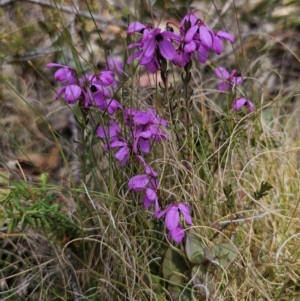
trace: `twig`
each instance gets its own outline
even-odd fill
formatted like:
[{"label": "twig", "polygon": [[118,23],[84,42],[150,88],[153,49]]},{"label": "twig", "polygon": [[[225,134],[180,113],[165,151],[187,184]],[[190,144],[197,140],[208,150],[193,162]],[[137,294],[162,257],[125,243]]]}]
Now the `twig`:
[{"label": "twig", "polygon": [[69,6],[63,5],[54,5],[49,2],[50,1],[42,0],[0,0],[0,7],[2,7],[10,5],[19,2],[25,3],[24,2],[35,4],[54,9],[58,9],[66,13],[73,14],[77,16],[89,19],[92,19],[100,23],[102,23],[106,25],[112,24],[113,25],[117,25],[123,27],[127,27],[127,23],[126,25],[125,23],[112,19],[109,20],[104,18],[103,16],[91,14],[89,11],[85,11],[77,10],[76,9]]}]

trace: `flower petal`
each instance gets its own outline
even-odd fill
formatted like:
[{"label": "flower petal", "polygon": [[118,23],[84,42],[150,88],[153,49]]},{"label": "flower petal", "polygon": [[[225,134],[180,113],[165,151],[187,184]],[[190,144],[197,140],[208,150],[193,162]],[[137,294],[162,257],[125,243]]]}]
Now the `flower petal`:
[{"label": "flower petal", "polygon": [[178,225],[175,229],[171,230],[168,235],[168,238],[173,240],[177,243],[180,243],[184,237],[184,230],[182,226],[180,225]]},{"label": "flower petal", "polygon": [[122,147],[121,147],[119,151],[115,153],[115,156],[116,160],[120,161],[121,162],[121,166],[124,166],[126,163],[129,157],[129,148],[126,146]]},{"label": "flower petal", "polygon": [[179,222],[179,213],[177,205],[173,205],[168,212],[167,212],[165,221],[166,227],[169,230],[173,230],[178,226]]},{"label": "flower petal", "polygon": [[187,224],[192,224],[191,209],[191,208],[188,204],[184,204],[180,203],[178,206],[178,208],[181,212],[183,215],[185,219]]},{"label": "flower petal", "polygon": [[172,208],[173,204],[169,204],[171,205],[168,205],[165,209],[161,211],[154,215],[158,218],[161,218],[163,216]]},{"label": "flower petal", "polygon": [[235,41],[234,36],[231,34],[227,32],[223,31],[219,31],[215,34],[221,39],[229,40],[232,43],[236,42]]},{"label": "flower petal", "polygon": [[238,98],[240,99],[236,99],[232,104],[232,109],[236,111],[241,109],[243,106],[247,107],[249,113],[250,113],[255,111],[255,107],[253,103],[254,102],[252,102],[246,98]]},{"label": "flower petal", "polygon": [[189,43],[193,39],[195,34],[199,28],[199,26],[197,25],[193,26],[186,32],[185,38],[184,36],[184,41],[185,43]]},{"label": "flower petal", "polygon": [[198,60],[202,63],[206,63],[206,62],[208,59],[209,53],[207,48],[206,48],[201,44],[198,49],[197,54],[197,56]]},{"label": "flower petal", "polygon": [[221,54],[223,49],[223,45],[221,39],[217,36],[215,35],[213,39],[213,42],[211,48],[215,53],[219,55]]},{"label": "flower petal", "polygon": [[224,92],[229,91],[230,89],[230,84],[227,82],[221,82],[223,83],[219,83],[218,86],[218,90]]},{"label": "flower petal", "polygon": [[242,84],[243,82],[243,77],[241,76],[237,76],[239,77],[233,77],[231,81],[233,83],[236,85]]},{"label": "flower petal", "polygon": [[128,188],[131,190],[137,191],[144,190],[149,182],[149,178],[148,175],[145,174],[141,175],[137,175],[128,180]]},{"label": "flower petal", "polygon": [[67,81],[71,78],[72,74],[72,70],[71,72],[68,68],[61,68],[57,70],[54,75],[55,80],[62,82],[66,82]]},{"label": "flower petal", "polygon": [[156,72],[160,69],[160,65],[156,57],[154,56],[153,56],[151,61],[149,63],[145,64],[144,65],[147,71],[152,72],[150,73],[154,73]]},{"label": "flower petal", "polygon": [[139,57],[142,53],[141,49],[140,51],[137,51],[130,55],[127,60],[127,64],[130,64],[135,58]]},{"label": "flower petal", "polygon": [[139,22],[134,22],[130,24],[127,30],[127,33],[132,34],[130,33],[139,32],[141,33],[142,30],[146,28],[147,27],[143,24]]},{"label": "flower petal", "polygon": [[148,199],[153,202],[157,197],[156,191],[152,189],[148,188],[146,190],[146,194]]},{"label": "flower petal", "polygon": [[199,34],[201,42],[204,46],[210,48],[212,45],[213,41],[211,32],[208,30],[206,26],[203,25],[199,27]]},{"label": "flower petal", "polygon": [[218,68],[214,68],[216,69],[214,70],[217,77],[217,78],[222,79],[227,79],[229,78],[229,74],[227,70],[223,67],[216,67]]},{"label": "flower petal", "polygon": [[66,87],[65,92],[65,100],[71,104],[74,104],[79,98],[81,94],[81,88],[79,86],[75,85],[70,85]]},{"label": "flower petal", "polygon": [[166,40],[164,40],[159,43],[158,42],[158,47],[161,54],[165,59],[170,60],[174,59],[174,58],[176,55],[176,51],[173,45],[170,41]]}]

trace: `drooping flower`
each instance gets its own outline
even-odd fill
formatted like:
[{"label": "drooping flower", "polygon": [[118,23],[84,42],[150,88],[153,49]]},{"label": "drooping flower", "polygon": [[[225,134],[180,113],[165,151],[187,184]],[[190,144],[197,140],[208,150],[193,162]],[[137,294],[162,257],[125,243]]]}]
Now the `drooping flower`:
[{"label": "drooping flower", "polygon": [[224,91],[229,91],[231,87],[231,85],[237,85],[242,84],[243,80],[243,77],[241,76],[235,76],[236,72],[236,70],[235,69],[230,72],[230,73],[223,67],[218,67],[215,69],[215,73],[218,79],[224,80],[222,82],[218,84],[218,90],[221,91],[226,92]]},{"label": "drooping flower", "polygon": [[135,32],[144,35],[141,39],[136,42],[129,45],[127,49],[131,49],[138,46],[138,50],[129,56],[127,63],[130,64],[134,59],[139,58],[139,64],[144,66],[149,72],[154,73],[160,69],[159,58],[158,60],[157,52],[159,52],[161,56],[167,60],[173,60],[176,55],[176,51],[172,43],[173,38],[178,41],[180,40],[180,36],[172,32],[167,30],[163,31],[159,28],[154,28],[148,27],[138,22],[133,22],[129,27],[127,31],[129,35],[130,34]]},{"label": "drooping flower", "polygon": [[98,74],[94,75],[84,75],[80,80],[81,84],[86,87],[88,91],[85,94],[84,106],[87,107],[91,105],[97,106],[100,110],[107,111],[110,116],[118,109],[122,109],[122,105],[116,100],[111,98],[112,92],[111,86],[115,84],[114,72],[110,71],[103,71]]},{"label": "drooping flower", "polygon": [[56,98],[57,99],[64,95],[65,100],[70,104],[75,104],[78,99],[82,96],[84,97],[85,93],[84,89],[77,83],[78,81],[77,74],[75,70],[70,68],[70,67],[64,65],[53,63],[49,63],[48,65],[47,63],[47,68],[52,68],[59,67],[59,69],[55,72],[54,76],[55,80],[60,81],[58,82],[66,83],[66,86],[63,87],[59,89],[57,93]]},{"label": "drooping flower", "polygon": [[157,218],[160,218],[165,215],[165,223],[166,227],[169,231],[168,236],[169,239],[173,239],[175,242],[180,243],[184,237],[184,230],[182,225],[180,221],[180,213],[182,214],[187,224],[190,225],[192,224],[191,209],[191,208],[188,204],[178,203],[174,203],[176,204],[171,204],[159,213],[155,214]]},{"label": "drooping flower", "polygon": [[217,54],[219,55],[221,54],[223,50],[223,46],[222,42],[223,40],[227,40],[231,42],[233,44],[235,40],[233,35],[227,32],[221,30],[217,32],[214,32],[213,37],[213,41],[211,49]]},{"label": "drooping flower", "polygon": [[180,223],[180,213],[183,215],[185,220],[188,225],[192,224],[191,209],[191,208],[188,204],[180,203],[174,203],[176,204],[171,204],[169,205],[163,210],[157,214],[156,215],[157,218],[161,218],[162,216],[166,215],[165,220],[165,224],[167,229],[171,231],[177,228]]},{"label": "drooping flower", "polygon": [[120,75],[124,73],[123,62],[122,62],[119,60],[115,58],[108,58],[107,63],[107,69],[116,73]]},{"label": "drooping flower", "polygon": [[80,96],[85,93],[84,92],[84,91],[80,86],[76,85],[67,85],[69,86],[65,86],[59,89],[56,96],[56,99],[59,99],[63,94],[65,99],[69,104],[75,104],[78,99],[79,101]]},{"label": "drooping flower", "polygon": [[193,12],[189,12],[182,20],[180,26],[180,32],[183,38],[178,49],[177,50],[177,56],[173,62],[175,65],[182,66],[187,59],[186,55],[183,55],[182,52],[190,56],[193,52],[201,63],[205,63],[208,59],[210,49],[214,52],[219,55],[223,49],[222,40],[228,40],[232,43],[234,43],[234,37],[230,33],[223,31],[219,31],[215,32],[206,25],[202,19],[198,18]]},{"label": "drooping flower", "polygon": [[177,243],[180,243],[184,237],[184,229],[180,223],[175,229],[169,231],[168,236],[168,238],[173,240]]},{"label": "drooping flower", "polygon": [[103,139],[114,138],[120,135],[121,134],[121,130],[119,126],[114,120],[110,120],[109,123],[111,125],[107,126],[99,126],[97,129],[97,135],[98,137]]},{"label": "drooping flower", "polygon": [[115,121],[111,120],[109,122],[110,126],[99,126],[97,130],[97,136],[100,138],[105,139],[109,142],[104,145],[104,149],[107,151],[112,149],[118,149],[118,150],[114,155],[116,160],[120,162],[120,167],[123,167],[127,162],[129,158],[130,154],[131,147],[130,146],[122,135],[121,130],[119,126]]},{"label": "drooping flower", "polygon": [[139,160],[143,163],[145,172],[145,174],[143,174],[137,175],[128,180],[128,188],[131,190],[136,191],[140,191],[144,190],[146,192],[145,193],[142,200],[144,207],[149,207],[154,204],[154,212],[156,215],[159,211],[158,196],[157,192],[158,190],[158,181],[157,179],[158,175],[150,166],[145,163],[144,159],[140,156],[138,156]]},{"label": "drooping flower", "polygon": [[243,108],[243,107],[247,108],[249,114],[250,113],[255,111],[255,105],[251,101],[246,98],[238,98],[240,99],[236,99],[232,104],[232,109],[235,111],[237,111]]},{"label": "drooping flower", "polygon": [[55,72],[54,77],[54,79],[61,82],[68,82],[70,85],[75,83],[77,79],[77,74],[75,70],[65,65],[63,65],[55,63],[50,63],[45,66],[48,68],[61,67]]},{"label": "drooping flower", "polygon": [[168,125],[167,121],[156,116],[156,114],[153,109],[149,109],[146,112],[132,109],[125,110],[125,124],[132,128],[132,132],[131,134],[134,139],[133,148],[133,152],[138,154],[138,149],[145,153],[149,153],[152,145],[152,141],[160,142],[160,141],[168,139],[168,136],[162,131],[162,127]]}]

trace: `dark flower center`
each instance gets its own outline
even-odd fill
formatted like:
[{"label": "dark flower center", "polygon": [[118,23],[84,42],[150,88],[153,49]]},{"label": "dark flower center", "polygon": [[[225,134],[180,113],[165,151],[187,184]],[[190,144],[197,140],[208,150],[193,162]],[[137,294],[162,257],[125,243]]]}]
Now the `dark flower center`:
[{"label": "dark flower center", "polygon": [[97,92],[97,89],[95,85],[93,85],[91,86],[91,90],[93,93]]},{"label": "dark flower center", "polygon": [[163,36],[160,34],[159,34],[155,36],[156,41],[159,42],[163,41]]}]

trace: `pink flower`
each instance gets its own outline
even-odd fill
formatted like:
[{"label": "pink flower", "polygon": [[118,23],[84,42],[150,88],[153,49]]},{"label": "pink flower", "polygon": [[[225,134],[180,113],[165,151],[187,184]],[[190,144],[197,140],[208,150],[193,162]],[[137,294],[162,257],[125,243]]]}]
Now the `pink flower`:
[{"label": "pink flower", "polygon": [[137,42],[133,43],[128,46],[128,50],[138,46],[138,50],[129,56],[127,63],[130,64],[134,59],[139,58],[139,64],[144,66],[149,72],[154,73],[160,69],[160,65],[158,59],[157,52],[159,52],[162,57],[168,60],[174,59],[176,55],[176,51],[172,43],[173,38],[178,41],[180,40],[180,36],[171,32],[167,30],[162,32],[160,28],[151,28],[144,25],[138,22],[133,22],[129,27],[127,31],[130,34],[135,32],[143,34],[143,37]]},{"label": "pink flower", "polygon": [[255,111],[255,107],[253,103],[254,102],[252,102],[246,98],[238,98],[240,99],[236,99],[232,104],[232,109],[235,111],[237,111],[243,108],[244,107],[246,107],[248,111],[248,113],[254,112]]},{"label": "pink flower", "polygon": [[130,190],[137,191],[145,190],[145,193],[142,200],[144,207],[148,207],[154,204],[155,208],[155,214],[157,214],[159,210],[158,197],[157,193],[158,187],[158,182],[157,178],[158,174],[151,168],[146,164],[143,158],[139,156],[139,158],[143,163],[145,170],[146,174],[137,175],[128,180],[128,187]]},{"label": "pink flower", "polygon": [[184,237],[184,230],[180,222],[180,213],[182,214],[185,220],[188,225],[192,224],[191,209],[191,207],[187,204],[180,203],[176,203],[174,204],[170,204],[167,208],[160,212],[156,214],[155,214],[157,218],[159,218],[165,215],[166,215],[165,220],[165,224],[167,229],[169,230],[168,237],[174,240],[175,242],[180,243]]},{"label": "pink flower", "polygon": [[237,85],[242,84],[243,80],[243,77],[239,76],[235,76],[236,72],[236,70],[235,69],[230,72],[232,73],[230,73],[223,67],[217,67],[215,70],[216,77],[223,80],[223,82],[219,83],[218,86],[218,90],[221,91],[226,92],[224,91],[229,91],[232,84],[235,85]]},{"label": "pink flower", "polygon": [[129,158],[131,148],[129,144],[128,144],[123,136],[122,136],[120,127],[118,125],[115,121],[111,120],[109,121],[110,125],[108,126],[99,126],[97,130],[97,136],[100,138],[109,140],[109,144],[105,144],[104,147],[105,151],[112,149],[118,149],[114,155],[116,160],[120,162],[120,167],[123,167],[127,162]]},{"label": "pink flower", "polygon": [[54,76],[55,80],[62,82],[69,82],[69,84],[73,84],[75,83],[77,78],[77,74],[75,70],[67,66],[55,63],[50,63],[45,66],[48,68],[61,67],[55,72]]},{"label": "pink flower", "polygon": [[184,237],[184,230],[182,226],[182,225],[179,224],[176,228],[170,231],[169,230],[168,237],[169,239],[173,239],[176,243],[180,243]]},{"label": "pink flower", "polygon": [[151,149],[152,141],[158,142],[168,139],[168,136],[162,131],[162,127],[168,125],[167,121],[156,116],[155,110],[149,109],[146,112],[132,109],[125,110],[125,124],[133,129],[131,134],[134,139],[133,148],[133,153],[138,153],[139,150],[145,153],[149,153]]},{"label": "pink flower", "polygon": [[187,224],[192,224],[191,209],[191,208],[188,204],[178,203],[174,203],[176,204],[171,204],[166,208],[157,214],[156,215],[157,218],[159,218],[165,215],[166,215],[165,220],[165,224],[167,229],[171,231],[177,228],[180,222],[180,211],[184,217]]}]

